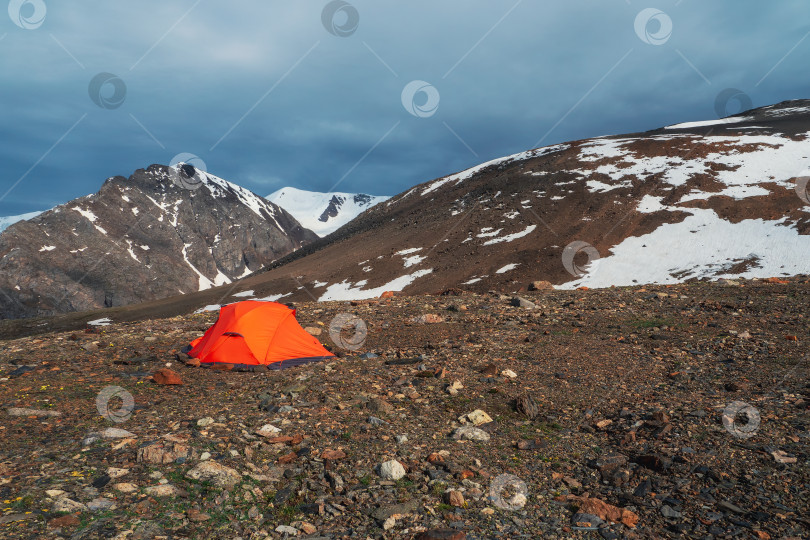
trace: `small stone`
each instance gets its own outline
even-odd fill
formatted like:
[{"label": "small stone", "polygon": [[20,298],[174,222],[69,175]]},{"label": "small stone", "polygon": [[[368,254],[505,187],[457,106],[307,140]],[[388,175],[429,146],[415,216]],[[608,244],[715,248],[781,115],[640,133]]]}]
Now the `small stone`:
[{"label": "small stone", "polygon": [[162,484],[157,486],[150,486],[145,489],[146,494],[156,497],[170,497],[185,496],[187,492],[171,484]]},{"label": "small stone", "polygon": [[517,411],[525,415],[530,419],[533,419],[539,415],[539,406],[529,394],[524,394],[517,398],[516,405]]},{"label": "small stone", "polygon": [[461,426],[454,431],[451,438],[458,440],[466,440],[481,441],[485,442],[490,440],[490,435],[483,430],[472,426]]},{"label": "small stone", "polygon": [[465,501],[461,491],[452,490],[447,493],[448,504],[455,507],[465,507]]},{"label": "small stone", "polygon": [[87,504],[88,509],[93,512],[97,512],[107,510],[113,507],[115,501],[105,498],[101,497],[95,499]]},{"label": "small stone", "polygon": [[287,534],[291,536],[297,536],[300,531],[293,527],[285,525],[278,525],[274,530],[278,533],[283,534]]},{"label": "small stone", "polygon": [[493,420],[487,413],[482,410],[478,409],[459,417],[459,422],[465,423],[468,422],[472,423],[474,426],[478,426],[492,422]]},{"label": "small stone", "polygon": [[71,513],[87,511],[88,510],[87,506],[83,504],[66,497],[59,497],[54,503],[51,511],[63,513]]},{"label": "small stone", "polygon": [[367,407],[371,411],[379,413],[389,413],[394,410],[394,406],[382,399],[378,398],[373,398],[368,402]]},{"label": "small stone", "polygon": [[539,281],[534,281],[530,283],[529,287],[529,291],[535,291],[554,290],[554,286],[548,281],[541,280]]},{"label": "small stone", "polygon": [[517,374],[513,371],[509,369],[506,369],[501,372],[501,376],[503,376],[508,378],[513,379],[517,378]]},{"label": "small stone", "polygon": [[79,525],[80,521],[75,515],[69,514],[52,519],[48,523],[48,528],[58,528],[73,527]]},{"label": "small stone", "polygon": [[785,452],[781,450],[775,450],[771,452],[772,456],[777,463],[786,464],[792,464],[797,462],[797,458],[790,456]]},{"label": "small stone", "polygon": [[107,470],[107,475],[112,479],[116,479],[124,476],[129,473],[129,469],[121,468],[109,467]]},{"label": "small stone", "polygon": [[743,509],[727,501],[722,501],[717,503],[717,507],[723,510],[734,513],[739,514],[744,514],[745,512]]},{"label": "small stone", "polygon": [[122,493],[135,493],[138,489],[137,485],[130,483],[118,483],[111,486],[116,490]]},{"label": "small stone", "polygon": [[318,327],[308,326],[303,329],[312,336],[320,336],[322,333],[322,329]]},{"label": "small stone", "polygon": [[136,437],[136,435],[126,430],[118,428],[108,427],[99,434],[105,439],[130,438]]},{"label": "small stone", "polygon": [[159,370],[152,375],[152,379],[159,385],[183,385],[183,382],[177,373],[170,369],[165,368],[160,370]]},{"label": "small stone", "polygon": [[381,464],[379,468],[379,474],[383,479],[396,481],[402,478],[406,475],[406,471],[400,462],[395,460],[390,460]]},{"label": "small stone", "polygon": [[205,461],[211,458],[211,454],[209,452],[205,451],[200,455],[200,460],[203,461]]},{"label": "small stone", "polygon": [[301,531],[308,535],[311,535],[317,532],[317,527],[311,523],[307,522],[299,521],[295,521],[290,525]]},{"label": "small stone", "polygon": [[321,454],[321,458],[325,460],[338,460],[346,458],[346,453],[340,450],[325,449]]},{"label": "small stone", "polygon": [[206,418],[202,418],[197,421],[197,426],[200,427],[204,428],[209,426],[214,423],[215,423],[215,420],[211,417],[204,417]]},{"label": "small stone", "polygon": [[513,297],[510,302],[510,305],[526,309],[533,309],[537,306],[532,302],[524,298],[520,297]]},{"label": "small stone", "polygon": [[458,391],[464,388],[464,387],[460,381],[457,380],[447,386],[446,390],[448,394],[455,396],[460,392]]},{"label": "small stone", "polygon": [[668,505],[663,505],[660,510],[661,514],[666,518],[681,518],[681,512],[675,510]]},{"label": "small stone", "polygon": [[186,473],[186,477],[196,480],[207,480],[218,486],[229,489],[235,486],[241,479],[241,475],[235,470],[213,461],[206,461],[200,463],[192,469]]},{"label": "small stone", "polygon": [[191,508],[186,513],[189,520],[193,522],[202,522],[206,521],[210,519],[210,515],[206,513],[202,512],[195,508]]},{"label": "small stone", "polygon": [[583,528],[597,528],[605,522],[601,518],[593,514],[583,513],[577,513],[572,516],[571,522],[574,527]]},{"label": "small stone", "polygon": [[396,524],[396,518],[395,516],[391,516],[384,521],[383,525],[383,529],[387,531],[393,528]]},{"label": "small stone", "polygon": [[379,418],[373,416],[369,416],[367,421],[372,425],[378,427],[388,425],[388,422],[385,421]]},{"label": "small stone", "polygon": [[398,435],[394,437],[397,444],[403,444],[408,441],[408,437],[405,435]]},{"label": "small stone", "polygon": [[65,494],[66,492],[62,490],[58,489],[50,489],[45,491],[45,492],[48,497],[55,498]]},{"label": "small stone", "polygon": [[270,424],[266,424],[254,433],[262,437],[273,437],[282,430]]},{"label": "small stone", "polygon": [[10,416],[27,416],[46,417],[50,417],[61,416],[61,412],[53,410],[45,410],[26,408],[21,408],[13,407],[6,410]]}]

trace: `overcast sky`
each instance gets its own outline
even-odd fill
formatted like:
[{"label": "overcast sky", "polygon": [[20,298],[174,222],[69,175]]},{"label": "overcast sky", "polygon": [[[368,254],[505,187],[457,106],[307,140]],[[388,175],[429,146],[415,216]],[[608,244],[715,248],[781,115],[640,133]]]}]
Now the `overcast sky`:
[{"label": "overcast sky", "polygon": [[283,187],[393,195],[414,185],[497,157],[567,140],[651,129],[672,123],[718,117],[717,97],[729,88],[741,91],[724,109],[734,114],[742,101],[758,106],[810,96],[810,18],[806,0],[680,1],[598,0],[580,1],[502,0],[429,1],[353,0],[349,2],[252,0],[101,1],[10,0],[8,17],[0,9],[0,157],[0,216],[45,209],[95,191],[111,175],[125,175],[153,163],[169,164],[181,152],[199,156],[210,172],[265,195]]}]

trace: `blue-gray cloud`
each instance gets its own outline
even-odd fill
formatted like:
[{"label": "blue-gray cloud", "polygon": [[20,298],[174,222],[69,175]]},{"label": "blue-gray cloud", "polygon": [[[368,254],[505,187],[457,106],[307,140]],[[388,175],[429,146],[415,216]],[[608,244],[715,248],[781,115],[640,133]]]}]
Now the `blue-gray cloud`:
[{"label": "blue-gray cloud", "polygon": [[[810,95],[806,69],[810,43],[805,0],[764,3],[752,0],[631,2],[586,0],[558,3],[533,1],[402,2],[351,0],[359,15],[357,30],[343,38],[329,33],[322,23],[322,9],[330,2],[198,1],[129,3],[92,1],[68,4],[44,0],[47,13],[40,27],[26,31],[0,13],[0,84],[1,196],[25,176],[0,202],[0,215],[42,209],[97,190],[103,179],[155,163],[166,163],[183,151],[201,156],[211,172],[265,194],[286,185],[315,190],[337,189],[392,195],[413,185],[499,156],[565,140],[650,129],[671,123],[715,117],[715,96],[730,86],[744,91],[756,106]],[[437,112],[422,119],[408,113],[401,103],[401,91],[411,80],[426,80],[438,90],[440,100]],[[652,4],[672,20],[672,33],[661,46],[644,43],[633,28],[637,14]],[[87,86],[100,71],[116,74],[126,85],[126,99],[120,107],[107,110],[93,104]],[[32,16],[32,5],[23,5],[24,16]],[[654,35],[659,29],[653,20],[647,28]]]}]

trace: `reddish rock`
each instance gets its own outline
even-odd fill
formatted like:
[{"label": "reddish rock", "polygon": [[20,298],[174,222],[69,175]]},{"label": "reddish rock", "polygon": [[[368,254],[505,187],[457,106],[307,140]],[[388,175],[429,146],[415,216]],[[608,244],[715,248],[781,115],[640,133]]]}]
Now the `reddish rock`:
[{"label": "reddish rock", "polygon": [[462,493],[456,490],[448,491],[447,498],[448,504],[455,507],[460,507],[460,508],[464,507],[466,503]]},{"label": "reddish rock", "polygon": [[79,525],[80,521],[75,515],[69,514],[52,519],[48,523],[49,528],[54,528],[73,527]]},{"label": "reddish rock", "polygon": [[394,297],[394,292],[392,291],[386,291],[382,293],[379,298],[390,298]]},{"label": "reddish rock", "polygon": [[445,459],[444,458],[441,454],[435,452],[431,454],[427,457],[427,461],[432,464],[441,464],[445,463]]},{"label": "reddish rock", "polygon": [[321,453],[321,458],[327,460],[338,460],[346,458],[347,456],[344,451],[338,450],[326,449]]},{"label": "reddish rock", "polygon": [[158,384],[163,385],[182,385],[183,383],[178,374],[172,370],[167,368],[165,368],[155,372],[152,376],[153,380]]},{"label": "reddish rock", "polygon": [[553,286],[550,282],[546,281],[534,281],[529,285],[528,290],[531,291],[535,291],[554,290]]},{"label": "reddish rock", "polygon": [[298,457],[296,453],[295,452],[291,452],[291,453],[284,455],[279,458],[278,459],[278,463],[281,464],[288,464],[294,462],[297,458]]},{"label": "reddish rock", "polygon": [[574,501],[578,506],[579,513],[591,514],[595,515],[604,520],[616,523],[620,522],[630,528],[635,528],[639,520],[639,516],[631,511],[611,505],[599,499],[588,497],[581,497],[569,495],[567,500]]}]

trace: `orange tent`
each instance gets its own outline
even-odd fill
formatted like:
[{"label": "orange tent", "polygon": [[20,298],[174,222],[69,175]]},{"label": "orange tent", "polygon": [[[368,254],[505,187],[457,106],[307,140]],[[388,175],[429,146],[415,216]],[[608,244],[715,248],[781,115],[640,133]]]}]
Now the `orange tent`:
[{"label": "orange tent", "polygon": [[279,303],[262,301],[243,301],[222,307],[217,321],[203,336],[192,341],[186,351],[189,356],[199,359],[201,364],[231,364],[234,368],[263,365],[270,369],[280,369],[333,357],[334,355],[325,349],[317,339],[305,331],[298,323],[295,317],[295,310]]}]

